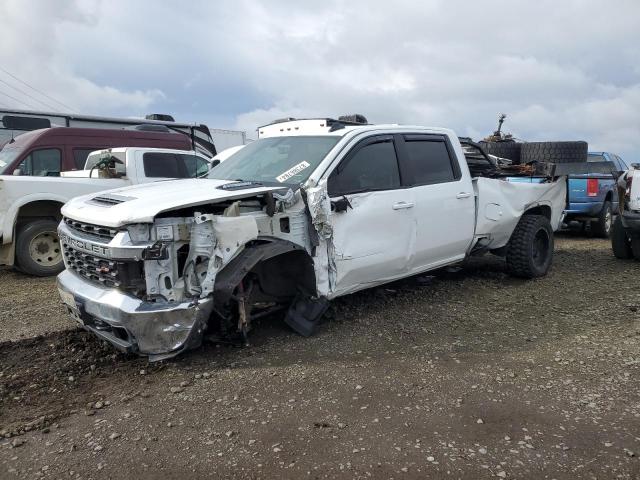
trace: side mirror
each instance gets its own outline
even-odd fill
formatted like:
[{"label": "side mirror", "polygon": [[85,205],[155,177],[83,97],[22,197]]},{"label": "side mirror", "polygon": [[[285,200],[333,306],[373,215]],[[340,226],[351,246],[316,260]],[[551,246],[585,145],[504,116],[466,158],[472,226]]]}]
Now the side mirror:
[{"label": "side mirror", "polygon": [[343,197],[335,201],[331,201],[331,210],[336,213],[345,212],[350,208],[353,209],[352,205],[351,204],[346,196],[343,196]]},{"label": "side mirror", "polygon": [[22,174],[22,172],[20,168],[16,168],[15,170],[14,168],[12,175],[15,176],[21,176]]},{"label": "side mirror", "polygon": [[211,162],[209,170],[213,169],[213,168],[221,163],[220,159],[216,159]]}]

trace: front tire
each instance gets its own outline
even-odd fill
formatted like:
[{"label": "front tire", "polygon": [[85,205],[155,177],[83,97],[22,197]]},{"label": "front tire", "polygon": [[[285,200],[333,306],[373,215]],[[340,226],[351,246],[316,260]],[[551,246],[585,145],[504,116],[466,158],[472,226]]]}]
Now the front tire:
[{"label": "front tire", "polygon": [[554,244],[553,230],[549,221],[546,217],[539,215],[524,215],[520,220],[513,233],[508,245],[506,259],[507,269],[511,275],[523,278],[534,278],[546,275],[552,263]]},{"label": "front tire", "polygon": [[611,243],[614,256],[619,259],[630,259],[634,256],[632,250],[631,241],[625,230],[620,216],[617,216],[612,226],[611,235]]},{"label": "front tire", "polygon": [[591,228],[594,234],[602,238],[609,238],[611,233],[613,213],[612,210],[612,206],[610,201],[605,201],[602,209],[598,217],[598,220],[591,222]]},{"label": "front tire", "polygon": [[57,232],[57,221],[46,219],[41,219],[32,221],[22,226],[18,232],[16,242],[16,263],[19,270],[30,275],[41,276],[52,276],[61,272],[64,268],[61,247]]}]

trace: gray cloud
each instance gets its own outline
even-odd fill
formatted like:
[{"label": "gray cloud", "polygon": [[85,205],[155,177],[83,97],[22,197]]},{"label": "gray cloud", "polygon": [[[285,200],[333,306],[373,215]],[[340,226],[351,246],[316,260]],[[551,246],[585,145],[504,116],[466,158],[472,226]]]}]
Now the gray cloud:
[{"label": "gray cloud", "polygon": [[182,5],[153,2],[38,2],[10,1],[0,5],[0,15],[7,20],[0,44],[0,59],[7,69],[86,113],[141,114],[151,111],[168,111],[185,120],[206,121],[212,126],[241,128],[253,133],[257,126],[281,116],[312,116],[362,112],[372,121],[449,126],[466,135],[483,136],[493,130],[498,112],[509,113],[507,128],[524,140],[586,138],[594,149],[611,149],[632,158],[640,152],[640,34],[637,27],[640,4],[632,0],[620,0],[613,5],[603,1],[530,2],[390,1],[258,2],[243,0],[210,2],[198,1]]}]

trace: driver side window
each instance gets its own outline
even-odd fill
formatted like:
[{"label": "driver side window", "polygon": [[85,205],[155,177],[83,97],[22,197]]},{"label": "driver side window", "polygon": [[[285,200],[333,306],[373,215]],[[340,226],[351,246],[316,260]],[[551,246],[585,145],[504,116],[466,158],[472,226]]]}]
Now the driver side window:
[{"label": "driver side window", "polygon": [[344,158],[338,166],[330,175],[328,179],[328,194],[332,197],[359,192],[381,190],[390,190],[400,187],[400,178],[398,164],[393,140],[389,138],[370,143],[360,148],[354,153]]},{"label": "driver side window", "polygon": [[41,149],[32,152],[22,161],[18,167],[20,169],[21,175],[34,176],[59,176],[61,169],[61,157],[60,150],[56,149]]}]

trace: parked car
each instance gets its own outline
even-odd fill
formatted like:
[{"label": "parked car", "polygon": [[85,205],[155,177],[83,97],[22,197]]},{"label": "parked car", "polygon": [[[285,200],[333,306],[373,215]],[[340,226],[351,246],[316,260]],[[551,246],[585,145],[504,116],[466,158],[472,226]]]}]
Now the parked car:
[{"label": "parked car", "polygon": [[[593,233],[606,239],[610,235],[614,212],[618,209],[618,197],[615,177],[610,173],[599,173],[592,171],[585,174],[575,174],[569,176],[568,195],[568,204],[565,214],[565,222],[578,221],[589,225]],[[619,156],[609,152],[588,152],[587,163],[606,162],[612,162],[616,172],[622,172],[629,168]]]},{"label": "parked car", "polygon": [[[284,309],[285,322],[301,335],[312,335],[330,299],[465,260],[468,256],[491,252],[506,257],[507,270],[517,277],[532,278],[546,275],[553,257],[553,231],[559,227],[566,200],[566,178],[546,177],[543,183],[510,183],[508,178],[535,175],[534,171],[504,170],[482,152],[466,156],[455,133],[449,129],[388,125],[370,125],[348,120],[311,119],[283,121],[258,128],[259,137],[210,171],[207,179],[169,181],[75,198],[63,206],[59,233],[66,269],[57,278],[59,293],[73,320],[121,350],[149,356],[151,360],[166,358],[199,345],[205,333],[242,341],[251,327],[252,319]],[[114,201],[108,206],[100,200],[106,196]]]},{"label": "parked car", "polygon": [[[130,185],[147,183],[170,178],[193,178],[208,173],[210,158],[189,151],[166,149],[126,147],[93,152],[87,158],[83,170],[62,173],[62,177],[22,176],[0,176],[0,265],[14,265],[25,273],[41,276],[55,275],[63,269],[62,254],[56,229],[61,219],[60,210],[63,204],[75,196]],[[97,197],[97,202],[107,205],[118,201],[110,197]]]},{"label": "parked car", "polygon": [[[21,134],[11,143],[6,144],[0,151],[0,175],[37,176],[59,176],[61,171],[79,170],[83,168],[89,153],[101,149],[119,147],[149,147],[185,150],[193,150],[191,136],[171,131],[151,131],[135,129],[128,130],[74,128],[48,128]],[[210,157],[216,154],[212,151]]]},{"label": "parked car", "polygon": [[620,199],[619,206],[617,213],[619,214],[614,221],[611,234],[612,249],[615,256],[621,259],[628,259],[633,258],[640,260],[640,164],[632,164],[630,169],[627,170],[620,175],[617,182],[618,194]]}]

